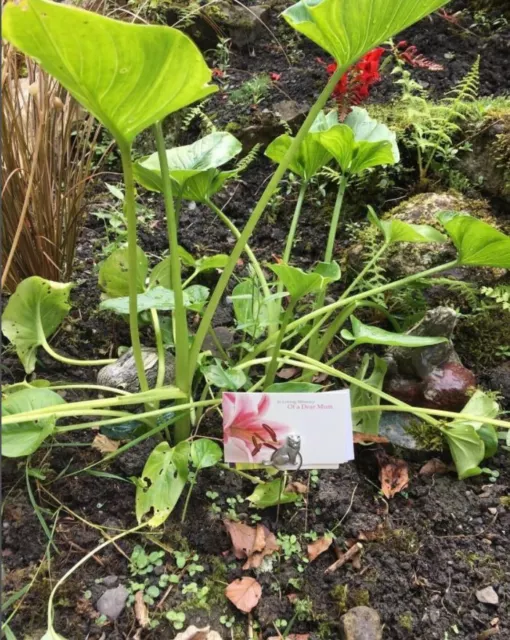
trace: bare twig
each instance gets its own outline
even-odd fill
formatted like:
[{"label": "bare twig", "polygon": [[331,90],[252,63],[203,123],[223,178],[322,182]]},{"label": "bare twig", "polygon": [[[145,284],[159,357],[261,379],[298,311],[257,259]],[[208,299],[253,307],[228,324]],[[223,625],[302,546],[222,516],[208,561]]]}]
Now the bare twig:
[{"label": "bare twig", "polygon": [[324,574],[329,574],[335,571],[342,566],[360,552],[364,545],[358,542],[353,545],[350,549],[343,554],[331,565],[325,570]]}]

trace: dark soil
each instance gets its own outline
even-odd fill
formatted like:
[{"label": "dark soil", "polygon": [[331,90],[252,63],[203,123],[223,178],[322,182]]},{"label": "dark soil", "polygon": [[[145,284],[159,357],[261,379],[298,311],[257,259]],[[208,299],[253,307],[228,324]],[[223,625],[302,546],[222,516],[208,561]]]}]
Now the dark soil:
[{"label": "dark soil", "polygon": [[[256,575],[263,587],[263,597],[254,614],[265,638],[276,634],[273,624],[278,619],[291,620],[294,609],[287,596],[294,594],[311,602],[308,618],[295,623],[292,632],[310,634],[311,639],[338,637],[338,619],[348,608],[367,603],[380,613],[387,640],[480,640],[498,617],[501,639],[510,637],[510,561],[508,551],[510,472],[507,452],[489,461],[492,469],[501,473],[494,484],[485,476],[461,482],[453,475],[420,477],[419,464],[410,463],[410,489],[389,502],[380,497],[374,449],[356,450],[356,460],[333,472],[320,471],[318,485],[312,483],[308,500],[302,504],[257,512],[238,500],[237,516],[250,524],[255,513],[273,532],[297,536],[302,549],[287,559],[276,555],[270,571]],[[84,473],[70,474],[100,460],[99,453],[88,446],[94,434],[79,431],[32,456],[29,466],[42,472],[44,479],[30,478],[33,498],[50,530],[55,525],[50,564],[45,557],[48,542],[26,490],[25,461],[3,460],[3,545],[4,593],[7,597],[27,585],[40,565],[38,576],[10,625],[17,638],[41,638],[46,627],[46,603],[55,581],[104,539],[102,533],[116,533],[134,526],[134,486],[128,478],[139,475],[155,441],[145,442],[103,468],[117,477],[100,477]],[[241,562],[234,559],[222,521],[232,506],[226,499],[249,496],[254,486],[229,471],[209,470],[200,473],[184,525],[180,525],[182,501],[159,536],[133,535],[105,548],[79,568],[59,590],[55,601],[56,629],[68,640],[170,639],[177,633],[163,616],[156,629],[138,631],[132,605],[114,623],[98,624],[95,603],[105,589],[102,579],[113,574],[127,587],[132,578],[127,559],[136,543],[150,550],[166,549],[165,572],[180,574],[171,550],[196,552],[204,571],[189,577],[185,570],[160,610],[186,610],[186,624],[210,625],[229,638],[232,632],[220,624],[220,616],[235,617],[233,631],[237,640],[248,638],[246,617],[236,612],[223,596],[225,584],[242,575]],[[243,128],[264,123],[275,104],[292,98],[307,108],[324,84],[326,72],[316,58],[325,54],[300,38],[292,42],[274,6],[267,23],[274,35],[264,32],[252,51],[232,51],[227,77],[219,80],[221,90],[207,102],[205,110],[219,128],[235,122]],[[433,96],[440,97],[467,73],[477,56],[481,54],[481,95],[504,95],[510,88],[508,69],[510,26],[474,24],[473,14],[461,0],[448,5],[450,14],[463,9],[457,25],[435,15],[394,38],[416,45],[421,53],[445,66],[444,72],[415,71],[417,79],[427,84]],[[72,314],[52,340],[53,347],[75,358],[110,357],[130,341],[125,321],[98,311],[97,269],[105,239],[103,222],[89,215],[77,251]],[[235,241],[207,207],[183,204],[180,243],[196,257],[230,251]],[[329,226],[333,194],[314,191],[304,206],[293,260],[306,267],[321,259]],[[258,258],[271,261],[281,254],[297,193],[294,187],[285,181],[274,207],[269,207],[250,242]],[[230,184],[216,202],[241,229],[267,182],[272,164],[260,153],[241,181]],[[327,577],[323,570],[336,559],[330,550],[310,565],[305,562],[307,532],[322,534],[334,528],[340,545],[376,528],[381,533],[374,541],[365,541],[359,570],[349,564]],[[377,179],[352,192],[346,204],[346,218],[356,221],[365,216],[367,200],[384,211],[409,194],[414,175],[412,169],[381,190]],[[154,218],[140,228],[140,244],[154,264],[167,248],[162,203],[151,201]],[[36,377],[71,382],[95,382],[97,368],[65,367],[40,353]],[[259,105],[233,103],[225,97],[256,74],[281,73]],[[4,383],[21,380],[25,376],[14,354],[7,350],[3,358]],[[395,88],[387,76],[373,89],[372,101],[387,101],[395,96]],[[203,609],[195,596],[182,594],[182,586],[194,582],[210,589]],[[498,606],[478,603],[475,591],[491,585],[500,597]],[[108,197],[100,183],[90,193],[90,213],[97,211]],[[180,144],[192,141],[200,129],[196,119],[187,131],[177,133]],[[485,369],[471,363],[481,382],[495,389],[498,385]],[[222,306],[215,323],[226,326],[232,322],[230,306]],[[274,121],[260,136],[267,142],[283,130]],[[218,425],[212,421],[202,435],[219,435]],[[103,181],[116,183],[115,162]],[[218,492],[216,514],[206,492]],[[143,342],[153,344],[150,329],[143,328]],[[202,282],[213,287],[216,275],[208,275]],[[246,264],[238,265],[237,276],[246,274]],[[297,479],[308,484],[308,474],[298,473]],[[149,198],[141,191],[140,202],[149,205]],[[148,582],[157,584],[157,577],[151,574]],[[175,138],[175,122],[168,132]],[[346,242],[339,236],[338,249]]]}]

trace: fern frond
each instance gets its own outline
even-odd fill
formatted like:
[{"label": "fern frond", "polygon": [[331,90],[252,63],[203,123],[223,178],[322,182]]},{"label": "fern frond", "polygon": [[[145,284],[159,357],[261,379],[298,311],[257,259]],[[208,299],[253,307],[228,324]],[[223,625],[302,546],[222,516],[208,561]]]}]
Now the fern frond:
[{"label": "fern frond", "polygon": [[248,153],[248,154],[241,159],[237,164],[235,169],[237,174],[238,175],[246,170],[251,163],[255,160],[261,147],[261,143],[257,143]]},{"label": "fern frond", "polygon": [[207,114],[203,110],[203,105],[198,105],[189,109],[186,115],[183,119],[181,126],[181,130],[185,131],[188,129],[195,118],[199,118],[201,125],[201,129],[207,134],[217,131],[217,128]]}]

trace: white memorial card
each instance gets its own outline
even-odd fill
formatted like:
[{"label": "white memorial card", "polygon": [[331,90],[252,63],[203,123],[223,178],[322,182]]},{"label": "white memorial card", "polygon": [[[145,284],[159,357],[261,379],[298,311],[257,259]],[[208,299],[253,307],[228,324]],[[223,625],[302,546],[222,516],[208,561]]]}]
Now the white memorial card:
[{"label": "white memorial card", "polygon": [[222,399],[225,461],[229,463],[252,463],[272,465],[281,468],[325,469],[334,468],[354,458],[352,418],[349,389],[320,393],[259,393],[225,392]]}]

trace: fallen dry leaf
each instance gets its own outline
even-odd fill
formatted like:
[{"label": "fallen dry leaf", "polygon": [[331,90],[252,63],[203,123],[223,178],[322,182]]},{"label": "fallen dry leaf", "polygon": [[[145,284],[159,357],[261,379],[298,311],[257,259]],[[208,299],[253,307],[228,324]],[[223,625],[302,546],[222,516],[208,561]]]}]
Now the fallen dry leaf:
[{"label": "fallen dry leaf", "polygon": [[193,625],[192,625],[184,631],[179,633],[173,640],[223,640],[217,631],[211,631],[209,626],[200,629]]},{"label": "fallen dry leaf", "polygon": [[136,619],[138,623],[141,627],[146,627],[149,623],[148,609],[143,599],[144,595],[143,591],[138,591],[135,595],[134,607],[134,611]]},{"label": "fallen dry leaf", "polygon": [[390,441],[385,437],[366,433],[354,432],[353,437],[353,443],[377,443],[386,444]]},{"label": "fallen dry leaf", "polygon": [[255,578],[248,577],[245,577],[235,580],[228,585],[225,590],[226,597],[240,610],[246,613],[250,613],[260,600],[262,593],[262,588]]},{"label": "fallen dry leaf", "polygon": [[363,541],[373,541],[381,539],[385,536],[384,525],[380,524],[373,530],[359,531],[357,539]]},{"label": "fallen dry leaf", "polygon": [[330,548],[334,538],[328,537],[322,537],[311,543],[307,545],[308,558],[311,563],[320,555]]},{"label": "fallen dry leaf", "polygon": [[[287,636],[286,635],[286,640],[309,640],[310,636],[310,634],[291,634]],[[270,640],[281,640],[282,636],[272,636],[267,639]]]},{"label": "fallen dry leaf", "polygon": [[312,381],[319,384],[325,382],[328,378],[329,377],[327,373],[320,373],[318,374],[313,376]]},{"label": "fallen dry leaf", "polygon": [[408,469],[407,463],[403,460],[392,457],[380,451],[376,456],[380,467],[379,474],[379,479],[381,483],[381,489],[384,496],[389,499],[393,497],[407,487],[409,482]]},{"label": "fallen dry leaf", "polygon": [[434,458],[425,463],[424,466],[419,470],[419,475],[426,476],[430,476],[436,474],[443,474],[448,473],[449,468],[444,462],[436,458]]},{"label": "fallen dry leaf", "polygon": [[225,520],[224,524],[229,534],[232,541],[234,554],[237,559],[248,559],[244,565],[242,569],[259,568],[265,556],[271,555],[280,548],[273,533],[268,530],[264,525],[259,524],[255,527],[251,527],[243,523]]},{"label": "fallen dry leaf", "polygon": [[285,367],[276,372],[276,376],[281,379],[286,380],[290,379],[294,377],[299,373],[300,373],[300,369],[296,367]]},{"label": "fallen dry leaf", "polygon": [[308,486],[303,483],[297,481],[293,481],[288,484],[285,489],[285,492],[297,493],[302,495],[308,493]]},{"label": "fallen dry leaf", "polygon": [[111,453],[115,451],[119,448],[120,442],[111,440],[106,436],[98,433],[94,438],[91,446],[96,449],[100,452],[106,454]]}]

